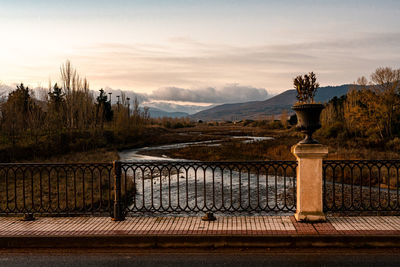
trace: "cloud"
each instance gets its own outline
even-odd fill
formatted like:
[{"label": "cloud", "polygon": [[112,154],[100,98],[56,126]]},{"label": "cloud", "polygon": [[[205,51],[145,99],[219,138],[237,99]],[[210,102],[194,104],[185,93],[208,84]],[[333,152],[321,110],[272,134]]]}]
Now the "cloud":
[{"label": "cloud", "polygon": [[[165,87],[154,90],[152,93],[148,94],[118,89],[114,89],[109,87],[104,88],[105,92],[112,94],[112,102],[117,103],[117,96],[125,95],[125,98],[129,97],[132,101],[136,97],[141,105],[144,106],[154,107],[165,111],[174,112],[185,112],[191,114],[195,113],[221,103],[234,103],[260,100],[264,100],[270,97],[266,89],[262,88],[258,88],[251,86],[244,86],[237,84],[230,84],[220,88],[208,87],[197,89],[188,89],[176,87]],[[93,91],[95,96],[99,95],[98,91]]]},{"label": "cloud", "polygon": [[[123,88],[129,88],[139,91],[146,91],[156,90],[160,93],[168,95],[167,91],[173,92],[186,100],[189,93],[187,88],[220,88],[229,83],[234,83],[251,85],[257,88],[267,88],[269,92],[277,93],[292,87],[292,78],[296,75],[310,71],[315,71],[322,85],[350,83],[362,75],[367,75],[380,65],[398,67],[400,32],[388,32],[386,33],[360,33],[350,37],[341,36],[318,40],[302,41],[295,39],[289,42],[271,44],[267,42],[259,45],[232,45],[203,43],[185,38],[176,38],[157,46],[145,44],[133,44],[129,45],[115,43],[94,45],[96,46],[78,49],[76,59],[87,70],[88,78],[97,83],[104,83]],[[202,89],[207,93],[215,94],[211,89]],[[197,98],[202,98],[204,94],[200,94]],[[162,85],[166,88],[159,89]]]},{"label": "cloud", "polygon": [[231,84],[217,89],[213,87],[202,88],[198,89],[188,89],[176,87],[166,87],[154,90],[150,97],[157,100],[182,101],[190,102],[205,103],[227,103],[244,102],[258,100],[266,100],[269,96],[268,92],[263,88],[257,88],[250,86],[243,86],[236,84]]},{"label": "cloud", "polygon": [[[335,36],[306,41],[294,38],[289,41],[249,45],[229,45],[221,43],[201,42],[186,38],[173,38],[160,44],[120,43],[102,43],[74,48],[68,56],[82,75],[87,77],[95,94],[101,87],[112,93],[114,103],[122,91],[133,100],[136,96],[141,103],[172,110],[176,107],[167,101],[180,101],[184,109],[191,109],[187,106],[203,103],[212,104],[242,102],[267,99],[270,95],[292,88],[292,80],[296,75],[315,70],[321,85],[337,85],[351,82],[363,75],[367,76],[380,66],[400,67],[400,32],[370,33],[361,32],[350,36]],[[19,69],[24,76],[34,70],[23,66]],[[44,70],[32,65],[39,73]],[[56,70],[59,63],[57,60],[54,64]],[[21,76],[22,82],[30,82]],[[15,79],[10,79],[7,83],[12,84]],[[44,79],[34,78],[35,82]]]},{"label": "cloud", "polygon": [[[251,86],[244,86],[237,84],[230,84],[220,88],[208,87],[197,89],[188,89],[176,87],[166,87],[160,88],[148,94],[127,90],[119,89],[108,87],[103,88],[107,95],[111,92],[112,103],[116,103],[119,95],[121,102],[126,101],[126,98],[130,98],[131,105],[136,97],[141,106],[148,106],[171,112],[184,112],[192,114],[211,107],[217,104],[226,103],[230,103],[245,102],[257,100],[264,100],[270,97],[266,89],[262,88],[258,88]],[[36,98],[43,99],[47,96],[48,90],[41,87],[32,88],[33,94]],[[12,86],[0,83],[0,96],[7,96],[8,93],[15,89],[15,85]],[[91,89],[95,98],[100,94],[98,89]],[[125,100],[121,99],[124,95]]]},{"label": "cloud", "polygon": [[142,106],[154,107],[155,108],[170,112],[185,112],[189,114],[193,114],[212,107],[216,105],[204,105],[184,104],[179,104],[163,101],[149,101],[151,102],[146,102],[142,103]]}]

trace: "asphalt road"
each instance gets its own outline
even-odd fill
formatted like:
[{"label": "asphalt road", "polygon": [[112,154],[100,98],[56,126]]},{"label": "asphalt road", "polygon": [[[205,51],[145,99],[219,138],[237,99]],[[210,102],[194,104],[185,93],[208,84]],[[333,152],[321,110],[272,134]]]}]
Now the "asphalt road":
[{"label": "asphalt road", "polygon": [[28,251],[8,250],[4,250],[0,252],[0,266],[27,266],[31,267],[38,266],[82,266],[86,267],[91,266],[164,266],[233,266],[237,267],[242,266],[250,267],[261,266],[277,266],[281,267],[288,266],[400,266],[400,249],[370,249],[366,250],[344,249],[339,250],[335,249],[326,249],[298,250],[294,249],[278,250],[257,249],[249,250],[183,250],[154,250],[130,250],[118,251],[110,250],[106,251],[90,250],[83,251],[77,250],[72,251],[64,250],[32,250]]}]

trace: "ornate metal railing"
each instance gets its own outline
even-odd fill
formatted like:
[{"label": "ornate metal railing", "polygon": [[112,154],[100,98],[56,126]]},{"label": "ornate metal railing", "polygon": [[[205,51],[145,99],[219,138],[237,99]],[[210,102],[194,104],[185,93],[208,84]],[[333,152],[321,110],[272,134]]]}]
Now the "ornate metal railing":
[{"label": "ornate metal railing", "polygon": [[113,164],[20,164],[6,163],[0,164],[0,214],[24,214],[31,213],[45,215],[77,215],[82,214],[105,215],[113,215],[115,219],[123,219],[124,215],[168,213],[224,212],[228,213],[247,212],[267,212],[276,211],[291,212],[295,210],[296,187],[295,180],[297,161],[234,162],[117,162]]},{"label": "ornate metal railing", "polygon": [[18,214],[29,213],[55,215],[96,214],[109,214],[112,209],[114,196],[113,189],[113,164],[94,164],[96,163],[85,164],[3,164],[0,164],[0,214]]},{"label": "ornate metal railing", "polygon": [[338,212],[400,212],[399,181],[400,160],[327,160],[323,162],[323,191],[324,207],[325,211]]},{"label": "ornate metal railing", "polygon": [[[103,163],[73,164],[0,164],[0,214],[22,214],[31,213],[47,215],[77,215],[81,214],[112,215],[117,219],[127,215],[144,214],[214,212],[234,213],[293,212],[296,208],[296,161],[232,162],[166,162],[116,162],[112,164]],[[328,160],[323,162],[323,189],[324,210],[330,212],[380,212],[400,213],[400,160]]]},{"label": "ornate metal railing", "polygon": [[126,188],[121,188],[124,196],[123,201],[127,213],[134,214],[141,212],[147,213],[196,212],[223,212],[227,213],[238,212],[267,212],[276,211],[290,212],[295,211],[296,185],[296,161],[265,161],[261,162],[151,162],[121,163],[122,173],[122,184],[126,186],[128,181],[133,181],[135,188],[134,195],[126,194]]}]

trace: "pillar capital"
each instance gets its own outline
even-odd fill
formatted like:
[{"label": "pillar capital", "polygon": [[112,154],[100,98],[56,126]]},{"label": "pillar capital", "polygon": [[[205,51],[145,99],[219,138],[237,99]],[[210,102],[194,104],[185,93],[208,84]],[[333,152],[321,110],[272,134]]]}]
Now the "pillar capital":
[{"label": "pillar capital", "polygon": [[328,147],[324,145],[320,144],[297,144],[293,146],[292,146],[291,150],[292,154],[294,154],[297,159],[306,158],[312,159],[312,158],[316,159],[319,158],[321,159],[327,157],[328,153]]}]

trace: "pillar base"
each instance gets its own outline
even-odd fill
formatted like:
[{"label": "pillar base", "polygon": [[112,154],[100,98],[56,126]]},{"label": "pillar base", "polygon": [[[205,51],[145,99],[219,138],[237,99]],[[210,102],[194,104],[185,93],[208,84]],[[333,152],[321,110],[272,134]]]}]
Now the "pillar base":
[{"label": "pillar base", "polygon": [[296,221],[303,222],[324,222],[326,221],[326,217],[324,213],[322,212],[296,212],[294,216],[295,216]]}]

